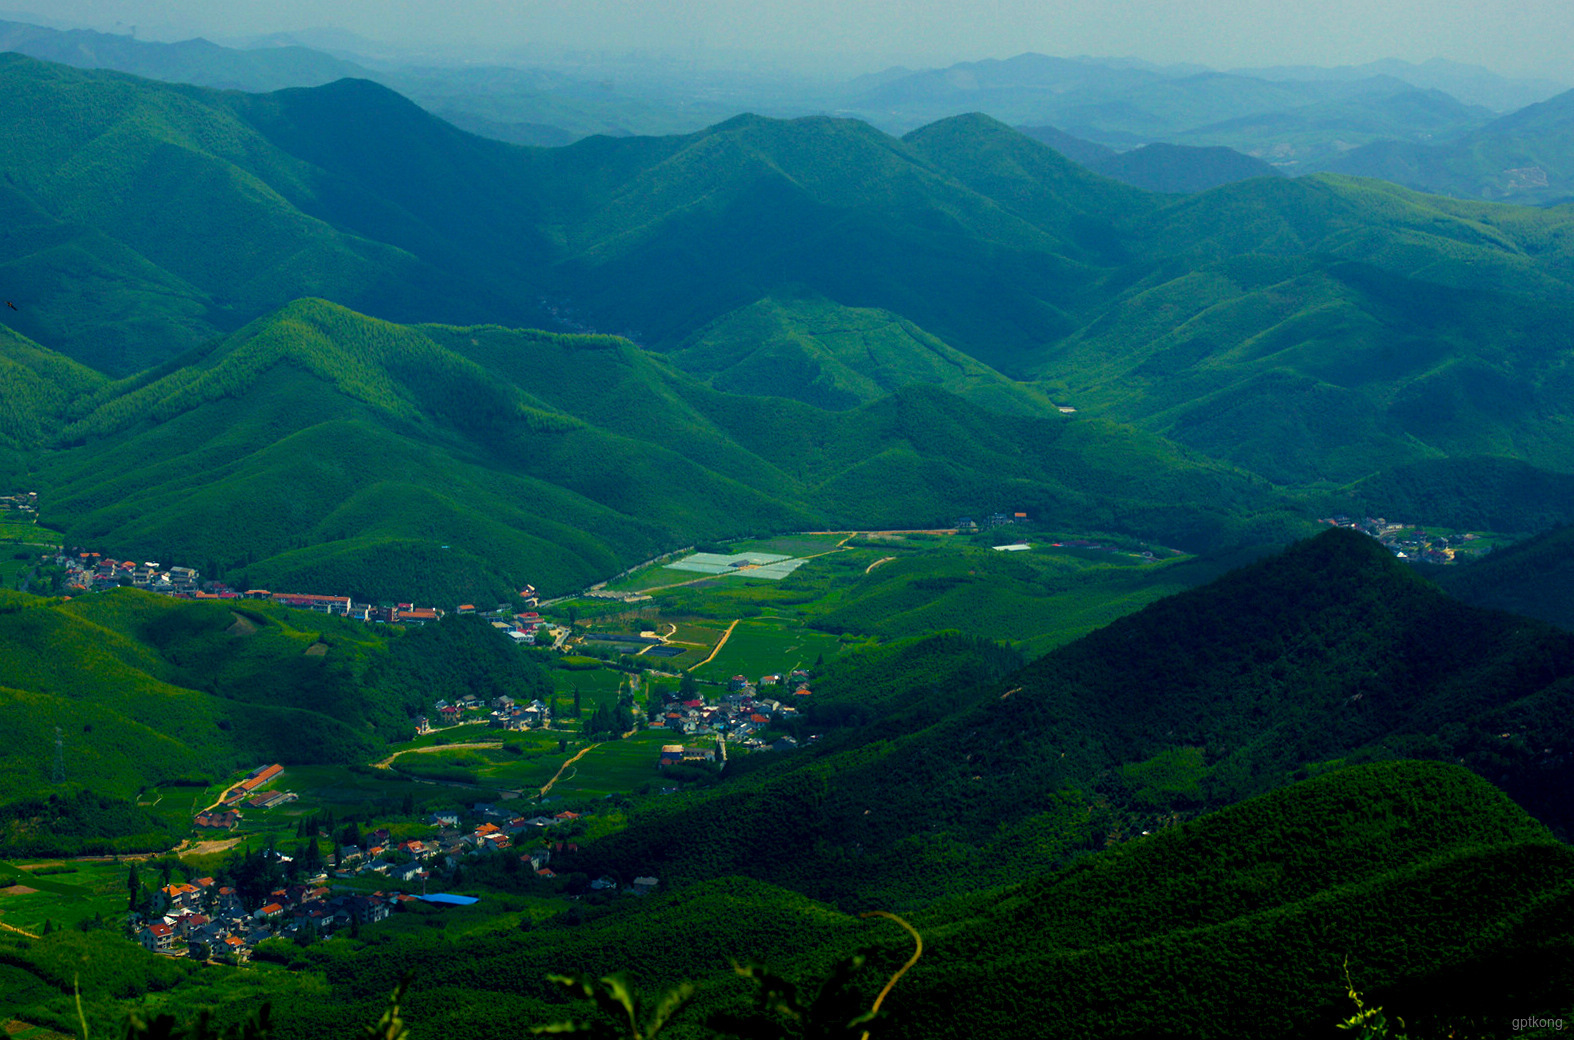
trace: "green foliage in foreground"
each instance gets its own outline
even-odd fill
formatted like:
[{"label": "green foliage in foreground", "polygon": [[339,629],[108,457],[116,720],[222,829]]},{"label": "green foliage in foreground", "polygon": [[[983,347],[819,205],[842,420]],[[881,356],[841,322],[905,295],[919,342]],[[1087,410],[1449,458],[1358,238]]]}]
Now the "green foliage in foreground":
[{"label": "green foliage in foreground", "polygon": [[[1503,1034],[1511,1017],[1557,1016],[1574,981],[1574,855],[1488,784],[1456,766],[1406,760],[1335,771],[1080,860],[1072,868],[928,903],[908,916],[922,937],[922,954],[890,924],[870,925],[782,888],[723,877],[636,901],[585,903],[525,931],[513,927],[509,896],[484,894],[483,903],[460,916],[425,913],[420,927],[367,927],[359,939],[338,938],[297,951],[294,973],[218,973],[73,931],[26,944],[0,937],[12,1008],[29,1019],[72,1030],[71,965],[94,943],[95,971],[82,976],[82,992],[90,1020],[113,1014],[116,999],[145,1000],[151,990],[163,1009],[194,1007],[223,997],[213,1027],[236,1027],[269,1000],[277,1037],[346,1035],[385,1013],[385,1026],[396,1018],[417,1032],[463,1038],[498,1035],[499,1029],[582,1021],[578,1035],[651,1035],[655,1007],[637,996],[693,989],[686,1007],[663,1020],[661,1038],[840,1036],[872,1009],[882,1015],[861,1025],[908,1038],[1319,1035],[1350,1018],[1353,979],[1367,1005],[1401,1018],[1412,1037]],[[610,1015],[585,1016],[548,976],[569,971],[576,996],[589,989]],[[388,1018],[387,992],[408,976],[409,988]],[[740,976],[735,961],[763,963]]]}]

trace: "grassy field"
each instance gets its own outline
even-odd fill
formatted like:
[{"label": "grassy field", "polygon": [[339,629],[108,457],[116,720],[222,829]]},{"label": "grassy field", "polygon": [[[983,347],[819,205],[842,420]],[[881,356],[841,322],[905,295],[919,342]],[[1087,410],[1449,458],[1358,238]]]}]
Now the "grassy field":
[{"label": "grassy field", "polygon": [[337,766],[290,766],[272,787],[297,793],[300,799],[269,810],[245,810],[245,831],[252,832],[292,830],[302,817],[328,811],[339,817],[352,816],[400,815],[406,794],[410,795],[418,813],[424,808],[452,805],[456,794],[434,785],[403,778],[397,773],[383,770],[363,771]]},{"label": "grassy field", "polygon": [[837,636],[806,628],[801,621],[769,618],[741,620],[714,660],[693,670],[697,678],[724,681],[734,674],[743,674],[752,681],[767,673],[786,673],[797,668],[809,668],[820,656],[829,659],[841,651],[844,645]]},{"label": "grassy field", "polygon": [[[582,745],[565,733],[546,731],[509,733],[506,740],[485,747],[457,748],[403,753],[391,764],[396,774],[449,784],[461,783],[491,790],[521,791],[530,794],[551,779],[566,758]],[[566,738],[570,742],[568,752],[559,751],[560,742]]]},{"label": "grassy field", "polygon": [[659,781],[661,777],[658,767],[660,745],[677,742],[697,743],[692,737],[681,742],[667,731],[641,730],[627,739],[608,741],[597,744],[569,768],[551,790],[550,796],[557,798],[597,798],[634,791],[646,784]]},{"label": "grassy field", "polygon": [[194,816],[212,804],[222,792],[224,785],[217,785],[208,789],[189,786],[166,786],[150,788],[142,793],[135,801],[138,806],[180,827],[190,826]]},{"label": "grassy field", "polygon": [[127,907],[127,866],[116,861],[77,861],[20,865],[0,863],[0,924],[37,934],[48,920],[57,928],[70,927],[101,914],[107,920],[115,920]]}]

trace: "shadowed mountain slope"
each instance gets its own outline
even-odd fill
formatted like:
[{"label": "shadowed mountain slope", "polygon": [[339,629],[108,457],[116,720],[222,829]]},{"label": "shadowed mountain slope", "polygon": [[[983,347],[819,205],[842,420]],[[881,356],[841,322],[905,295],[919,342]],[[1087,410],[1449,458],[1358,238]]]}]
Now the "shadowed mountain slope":
[{"label": "shadowed mountain slope", "polygon": [[[1571,734],[1564,709],[1574,694],[1574,637],[1540,623],[1466,606],[1445,596],[1364,536],[1334,530],[1204,586],[1155,603],[1003,677],[986,656],[965,665],[959,682],[924,660],[968,657],[934,643],[832,669],[816,681],[814,725],[832,725],[873,688],[904,691],[884,715],[866,726],[840,729],[785,761],[750,765],[703,801],[653,808],[642,823],[597,845],[600,862],[625,868],[638,861],[677,881],[736,871],[831,899],[874,902],[1004,881],[1120,835],[1156,828],[1173,815],[1221,807],[1339,764],[1409,755],[1462,761],[1556,828],[1574,825],[1565,783]],[[720,823],[756,818],[772,822],[757,828]]]},{"label": "shadowed mountain slope", "polygon": [[1439,584],[1459,599],[1477,605],[1511,611],[1574,630],[1574,601],[1568,593],[1574,585],[1574,528],[1566,524],[1494,553],[1468,566],[1448,569],[1436,575]]},{"label": "shadowed mountain slope", "polygon": [[1090,168],[1103,175],[1149,191],[1176,194],[1189,194],[1256,177],[1279,176],[1279,171],[1262,160],[1225,147],[1201,147],[1156,143],[1101,159],[1089,164]]}]

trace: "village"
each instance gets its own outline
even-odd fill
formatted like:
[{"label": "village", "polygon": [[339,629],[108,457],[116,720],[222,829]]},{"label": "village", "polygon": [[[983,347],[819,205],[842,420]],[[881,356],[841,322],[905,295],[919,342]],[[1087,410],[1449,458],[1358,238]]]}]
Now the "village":
[{"label": "village", "polygon": [[[594,813],[588,810],[539,811],[550,799],[540,799],[531,815],[507,794],[503,799],[432,811],[421,818],[420,835],[394,838],[387,826],[349,836],[315,828],[306,834],[308,855],[292,857],[270,845],[261,855],[287,883],[250,895],[207,876],[165,884],[128,917],[127,929],[146,949],[163,955],[245,961],[268,939],[280,938],[300,943],[355,933],[416,901],[437,908],[474,904],[480,897],[428,891],[429,887],[458,887],[467,860],[508,858],[510,873],[533,876],[574,900],[588,894],[643,896],[658,889],[658,878],[641,874],[625,882],[602,876],[577,887],[558,880],[553,859],[579,851],[574,838]],[[807,669],[763,676],[756,682],[738,674],[710,701],[694,692],[653,699],[644,728],[691,740],[661,745],[649,767],[656,782],[677,766],[726,767],[728,749],[782,753],[799,747],[791,734],[763,740],[765,731],[793,723],[811,693]],[[268,812],[297,802],[300,796],[279,786],[288,776],[283,765],[261,765],[227,788],[213,806],[195,815],[192,828],[200,834],[244,832],[246,814]],[[542,701],[519,705],[506,696],[484,703],[469,695],[456,703],[437,702],[431,715],[415,719],[420,734],[480,727],[507,731],[552,730],[554,719]],[[324,857],[318,842],[333,841],[332,851]],[[676,792],[676,780],[653,793]]]},{"label": "village", "polygon": [[[508,858],[507,871],[549,883],[559,876],[550,865],[556,857],[579,851],[572,839],[592,813],[567,810],[529,815],[500,803],[480,802],[429,812],[420,821],[424,836],[395,839],[386,826],[362,833],[352,825],[337,835],[314,825],[293,858],[271,845],[257,856],[285,883],[250,893],[209,876],[168,883],[151,894],[128,916],[126,930],[149,951],[171,956],[247,961],[263,941],[276,937],[304,943],[357,932],[416,901],[437,908],[473,905],[481,897],[427,892],[431,884],[459,884],[466,860]],[[244,808],[272,808],[296,800],[292,792],[262,790],[281,778],[285,770],[277,763],[257,768],[225,793],[223,810],[206,810],[193,821],[198,831],[230,831],[239,826]],[[579,890],[566,881],[553,886],[571,900],[586,894],[645,896],[658,888],[657,878],[638,875],[625,884],[607,876],[591,880]],[[319,841],[334,841],[331,853],[324,860]]]},{"label": "village", "polygon": [[1357,519],[1341,514],[1318,521],[1332,526],[1359,531],[1379,541],[1397,558],[1426,564],[1447,565],[1491,551],[1493,545],[1482,541],[1482,534],[1467,532],[1447,535],[1428,532],[1424,527],[1389,521],[1383,517]]},{"label": "village", "polygon": [[[645,729],[714,740],[714,746],[663,745],[657,765],[664,766],[702,761],[725,765],[729,746],[744,751],[789,751],[798,748],[797,738],[786,734],[764,740],[768,730],[790,727],[800,718],[800,707],[811,695],[808,670],[795,669],[786,676],[768,673],[755,682],[740,674],[729,679],[725,692],[710,701],[699,695],[697,687],[687,693],[672,693],[670,699],[650,697]],[[454,703],[436,702],[433,713],[443,726],[434,728],[432,715],[421,715],[412,720],[419,735],[437,733],[441,728],[483,723],[489,728],[517,732],[553,728],[552,707],[539,700],[523,705],[504,695],[485,702],[470,694]]]},{"label": "village", "polygon": [[[62,591],[69,593],[100,592],[127,586],[158,594],[201,601],[265,600],[286,606],[374,624],[418,625],[441,620],[447,612],[437,607],[420,607],[411,602],[387,604],[356,603],[351,596],[272,591],[264,589],[234,590],[222,582],[203,581],[199,570],[184,566],[161,567],[157,562],[111,559],[93,551],[60,551],[52,562],[64,572]],[[538,612],[529,609],[516,613],[503,604],[490,611],[480,611],[474,604],[459,604],[457,614],[479,614],[519,643],[535,642],[539,628],[548,625]],[[527,585],[518,593],[528,608],[537,603],[535,587]]]}]

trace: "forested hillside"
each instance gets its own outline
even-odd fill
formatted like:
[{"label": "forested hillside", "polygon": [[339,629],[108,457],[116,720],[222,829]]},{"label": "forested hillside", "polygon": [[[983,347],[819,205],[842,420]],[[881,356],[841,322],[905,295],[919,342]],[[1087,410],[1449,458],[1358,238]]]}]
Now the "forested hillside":
[{"label": "forested hillside", "polygon": [[[1484,782],[1452,764],[1399,762],[1342,770],[1124,844],[1068,868],[938,902],[908,915],[924,938],[924,953],[886,1000],[883,1028],[906,1037],[1039,1036],[1043,1030],[1108,1037],[1322,1035],[1353,1013],[1349,984],[1422,1035],[1495,1028],[1508,1017],[1558,1014],[1574,968],[1567,935],[1574,867],[1569,851]],[[862,1012],[915,947],[889,920],[862,919],[791,891],[732,876],[517,929],[477,928],[485,920],[412,911],[364,934],[283,953],[300,976],[271,972],[247,993],[228,991],[218,1022],[241,1022],[278,985],[313,980],[313,1000],[281,999],[273,1006],[276,1035],[305,1037],[352,1031],[375,1017],[394,983],[409,974],[402,1016],[414,1028],[462,1038],[601,1014],[582,1003],[570,1006],[546,975],[569,970],[593,977],[626,970],[635,992],[650,998],[687,980],[697,991],[663,1035],[716,1038],[758,1035],[782,1018],[756,1007],[756,987],[735,973],[738,961],[760,963],[797,986],[807,1005],[827,980],[844,979],[817,1014]],[[101,941],[68,932],[4,954],[14,1005],[54,1022],[72,997],[58,964],[93,948],[101,971],[82,978],[83,998],[94,1021],[113,1022],[113,997],[173,987],[164,1005],[206,992],[177,962],[126,949],[111,960]],[[837,963],[861,950],[865,964],[848,972]]]},{"label": "forested hillside", "polygon": [[[67,601],[8,593],[0,609],[0,714],[10,738],[0,750],[0,803],[50,788],[55,726],[63,730],[69,785],[121,800],[160,783],[183,782],[200,787],[236,770],[266,763],[364,763],[388,740],[408,736],[411,716],[454,681],[467,691],[532,698],[546,689],[536,667],[522,659],[505,638],[475,618],[458,618],[426,631],[380,629],[255,601],[233,604],[185,601],[129,589]],[[449,685],[432,681],[434,668],[451,674]]]},{"label": "forested hillside", "polygon": [[320,301],[302,301],[256,322],[181,364],[98,390],[38,464],[53,521],[72,542],[115,545],[255,586],[333,588],[361,598],[501,602],[528,581],[550,594],[571,590],[685,542],[823,525],[901,526],[946,524],[956,515],[1008,502],[1046,523],[1091,524],[1203,545],[1272,540],[1297,524],[1288,515],[1258,512],[1280,500],[1258,480],[1114,423],[1070,423],[1029,391],[984,373],[953,388],[1030,414],[1003,416],[938,388],[911,385],[847,411],[720,393],[624,340],[483,328],[393,326]]},{"label": "forested hillside", "polygon": [[1570,740],[1565,706],[1574,688],[1574,637],[1538,622],[1465,606],[1445,596],[1363,535],[1334,530],[1202,587],[1167,598],[1009,674],[1010,661],[934,641],[850,660],[818,681],[811,725],[834,727],[825,739],[786,762],[750,763],[712,796],[651,809],[643,822],[597,846],[591,863],[625,870],[659,864],[663,876],[682,881],[737,872],[837,901],[885,905],[997,883],[1181,817],[1231,804],[1305,776],[1359,761],[1411,756],[1461,762],[1503,788],[1538,818],[1566,833],[1574,819],[1566,788]]}]

